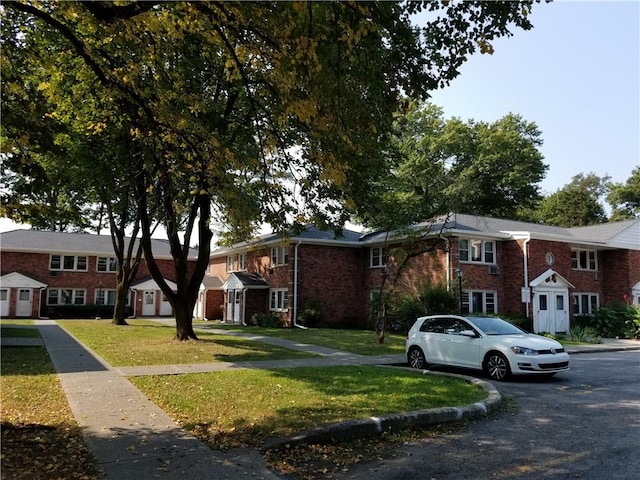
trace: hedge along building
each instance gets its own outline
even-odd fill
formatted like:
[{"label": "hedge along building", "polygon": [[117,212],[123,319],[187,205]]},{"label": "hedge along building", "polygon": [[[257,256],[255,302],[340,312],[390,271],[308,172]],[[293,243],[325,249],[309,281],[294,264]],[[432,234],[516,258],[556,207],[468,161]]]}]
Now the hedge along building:
[{"label": "hedge along building", "polygon": [[[377,232],[365,235],[345,229],[340,237],[308,225],[301,233],[285,236],[273,234],[212,252],[208,275],[222,279],[222,298],[216,317],[232,323],[247,323],[255,313],[270,313],[280,315],[285,325],[298,325],[300,316],[311,306],[322,311],[322,325],[365,327],[369,321],[371,300],[384,281],[394,294],[412,293],[427,279],[432,283],[445,283],[451,290],[461,286],[460,309],[464,313],[524,315],[532,319],[534,331],[563,332],[568,331],[573,315],[591,313],[599,306],[616,300],[636,304],[640,301],[640,219],[578,228],[566,228],[468,215],[453,214],[411,227],[420,237],[391,232]],[[251,282],[243,278],[251,273]]]},{"label": "hedge along building", "polygon": [[[115,301],[116,275],[116,261],[110,236],[78,233],[69,233],[28,230],[15,230],[0,234],[0,314],[3,318],[12,317],[36,318],[41,317],[92,316],[99,312],[105,316],[110,315]],[[130,288],[127,302],[128,314],[136,316],[172,316],[172,310],[157,284],[151,278],[143,257],[135,280]],[[155,238],[152,242],[152,249],[165,279],[172,285],[173,260],[170,254],[168,242]],[[195,263],[197,253],[194,249],[190,255]]]}]

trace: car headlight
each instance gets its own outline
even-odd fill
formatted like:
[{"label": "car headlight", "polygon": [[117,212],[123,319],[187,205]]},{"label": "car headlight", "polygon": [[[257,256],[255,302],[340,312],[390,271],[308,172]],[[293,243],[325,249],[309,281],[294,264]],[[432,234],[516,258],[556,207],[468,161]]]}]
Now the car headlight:
[{"label": "car headlight", "polygon": [[537,350],[525,347],[519,346],[512,346],[511,349],[515,354],[522,355],[536,355],[539,353]]}]

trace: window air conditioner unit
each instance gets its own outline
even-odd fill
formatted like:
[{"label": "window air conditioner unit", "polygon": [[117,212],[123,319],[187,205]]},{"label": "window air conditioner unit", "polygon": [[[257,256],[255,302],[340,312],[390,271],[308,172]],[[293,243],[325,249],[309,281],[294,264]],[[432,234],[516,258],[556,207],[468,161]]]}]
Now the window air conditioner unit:
[{"label": "window air conditioner unit", "polygon": [[488,273],[492,275],[497,275],[499,272],[499,267],[496,265],[489,265],[488,269]]}]

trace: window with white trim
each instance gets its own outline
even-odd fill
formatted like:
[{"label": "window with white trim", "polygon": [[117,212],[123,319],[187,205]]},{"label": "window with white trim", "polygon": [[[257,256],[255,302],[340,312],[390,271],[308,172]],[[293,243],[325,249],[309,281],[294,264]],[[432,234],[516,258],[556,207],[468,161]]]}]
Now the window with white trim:
[{"label": "window with white trim", "polygon": [[593,250],[579,249],[571,249],[572,268],[577,270],[581,270],[598,271],[597,252]]},{"label": "window with white trim", "polygon": [[599,308],[599,294],[595,293],[573,293],[573,315],[589,315]]},{"label": "window with white trim", "polygon": [[48,289],[47,304],[50,305],[85,305],[85,289]]},{"label": "window with white trim", "polygon": [[462,292],[462,314],[469,314],[480,313],[485,314],[493,314],[497,313],[497,293],[493,291],[467,290]]},{"label": "window with white trim", "polygon": [[227,256],[227,272],[246,271],[246,253],[240,253],[242,254],[231,255]]},{"label": "window with white trim", "polygon": [[378,268],[386,266],[388,261],[388,247],[370,247],[370,268]]},{"label": "window with white trim", "polygon": [[280,288],[278,289],[270,289],[270,311],[288,311],[288,289],[284,288]]},{"label": "window with white trim", "polygon": [[[96,305],[108,305],[110,306],[115,305],[116,297],[116,289],[106,289],[97,289],[94,294],[95,301]],[[129,306],[130,304],[130,292],[128,292],[126,299],[126,305]]]},{"label": "window with white trim", "polygon": [[242,253],[237,255],[237,265],[238,271],[246,271],[246,253]]},{"label": "window with white trim", "polygon": [[97,265],[96,270],[99,272],[117,272],[117,257],[97,257]]},{"label": "window with white trim", "polygon": [[491,240],[487,240],[468,238],[459,238],[459,246],[460,262],[481,263],[496,264],[496,242]]},{"label": "window with white trim", "polygon": [[271,267],[282,266],[288,264],[289,254],[289,246],[281,246],[279,247],[271,247]]},{"label": "window with white trim", "polygon": [[87,271],[87,256],[62,255],[50,255],[50,263],[49,270],[66,270]]}]

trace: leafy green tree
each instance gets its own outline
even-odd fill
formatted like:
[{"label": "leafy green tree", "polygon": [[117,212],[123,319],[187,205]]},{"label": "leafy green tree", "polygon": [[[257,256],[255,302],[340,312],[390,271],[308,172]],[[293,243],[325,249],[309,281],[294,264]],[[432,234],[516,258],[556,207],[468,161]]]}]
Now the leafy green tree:
[{"label": "leafy green tree", "polygon": [[[506,218],[516,218],[521,210],[533,206],[540,198],[538,183],[543,179],[547,167],[538,148],[542,145],[540,132],[535,124],[523,120],[520,116],[509,114],[492,124],[471,121],[465,122],[457,118],[445,119],[441,107],[408,100],[405,111],[398,115],[395,125],[394,155],[390,155],[390,175],[380,184],[379,193],[380,197],[374,208],[379,210],[388,207],[394,221],[400,225],[406,225],[452,211]],[[365,222],[374,225],[384,216],[377,211],[373,214],[365,211]]]},{"label": "leafy green tree", "polygon": [[631,219],[640,217],[640,167],[635,167],[630,176],[625,183],[609,183],[607,186],[608,192],[606,197],[607,201],[613,208],[610,220],[615,221],[620,220]]},{"label": "leafy green tree", "polygon": [[566,227],[584,226],[603,223],[607,220],[604,208],[600,202],[600,198],[605,194],[608,177],[599,177],[593,173],[586,175],[581,173],[573,177],[571,182],[552,194],[543,199],[533,213],[534,219],[542,223]]},{"label": "leafy green tree", "polygon": [[[321,226],[338,228],[351,212],[368,200],[367,186],[383,174],[392,118],[401,92],[419,98],[457,76],[459,67],[476,48],[489,52],[491,39],[509,34],[512,25],[529,30],[528,16],[532,2],[373,3],[309,2],[19,2],[3,4],[13,23],[25,33],[24,41],[43,45],[40,68],[51,73],[39,86],[47,100],[48,115],[65,123],[72,122],[96,133],[112,128],[115,119],[127,114],[132,123],[123,127],[141,152],[139,173],[133,177],[140,214],[143,253],[152,274],[175,310],[178,339],[196,338],[191,321],[198,290],[209,260],[212,221],[228,225],[228,238],[245,238],[263,221],[280,231],[311,219]],[[174,259],[175,292],[171,291],[154,260],[150,239],[154,216],[164,224]],[[411,15],[423,9],[441,13],[421,31],[411,24]],[[193,268],[189,266],[189,243],[197,234],[198,256]],[[74,83],[85,97],[80,103],[74,89],[63,88]]]}]

